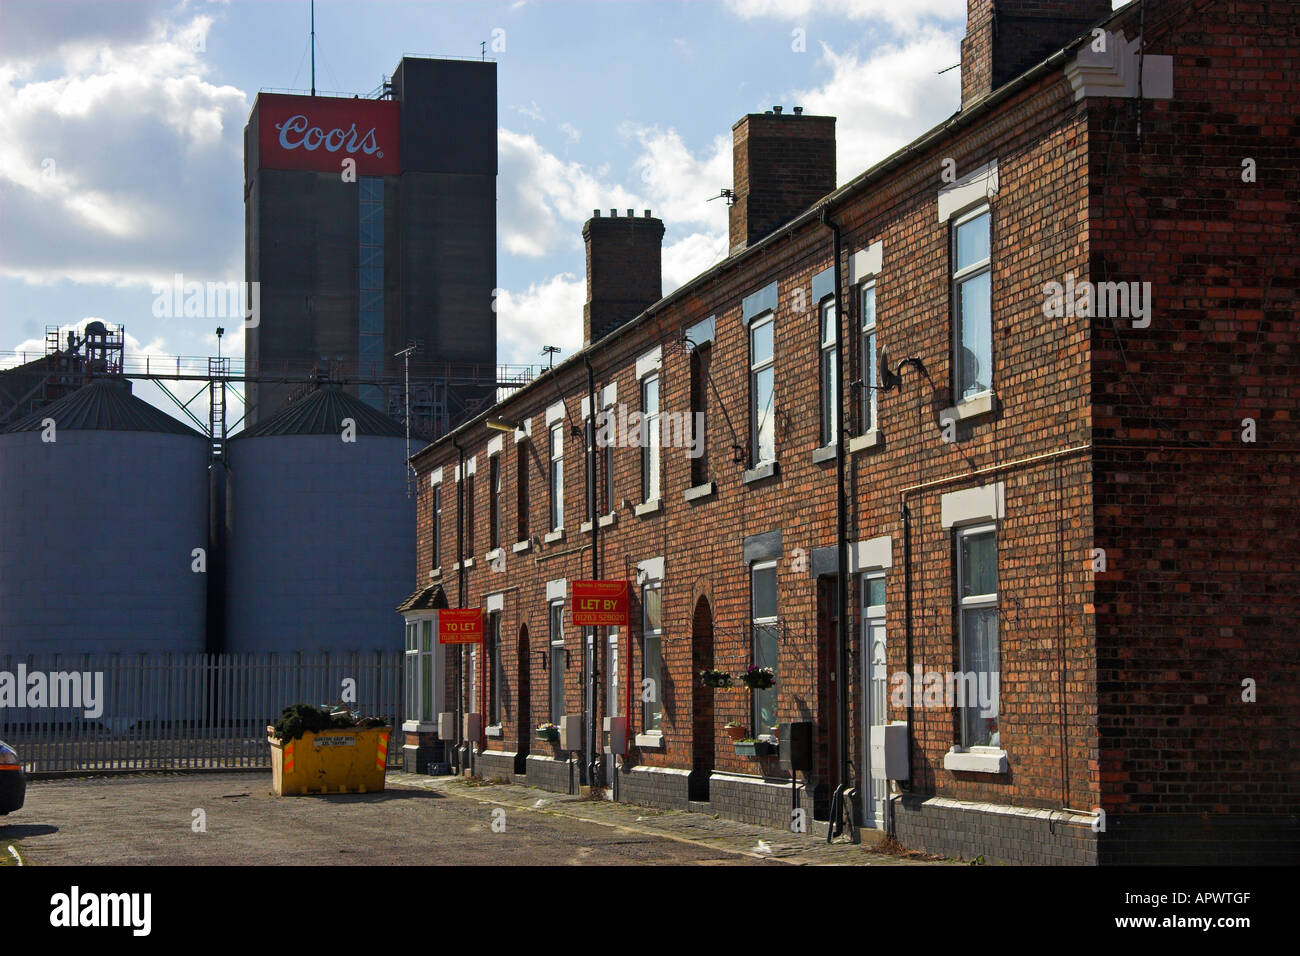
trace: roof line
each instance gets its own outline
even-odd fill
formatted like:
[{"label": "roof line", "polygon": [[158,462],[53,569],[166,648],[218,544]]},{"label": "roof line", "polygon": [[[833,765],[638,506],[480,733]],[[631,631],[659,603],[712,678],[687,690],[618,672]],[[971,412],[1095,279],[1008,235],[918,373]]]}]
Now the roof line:
[{"label": "roof line", "polygon": [[[781,238],[820,218],[823,210],[855,196],[912,157],[987,114],[1017,93],[1058,68],[1091,37],[1092,26],[1061,49],[965,109],[960,110],[941,123],[817,201],[796,217],[753,244],[725,258],[663,297],[634,318],[620,325],[602,338],[588,344],[548,371],[552,377],[584,357],[592,355],[607,342],[642,324],[680,299],[696,291],[708,281],[734,269]],[[531,382],[431,443],[410,458],[413,462],[485,419],[502,405],[527,392],[544,377],[540,375]],[[1097,23],[1106,25],[1128,12],[1126,6],[1115,10]]]}]

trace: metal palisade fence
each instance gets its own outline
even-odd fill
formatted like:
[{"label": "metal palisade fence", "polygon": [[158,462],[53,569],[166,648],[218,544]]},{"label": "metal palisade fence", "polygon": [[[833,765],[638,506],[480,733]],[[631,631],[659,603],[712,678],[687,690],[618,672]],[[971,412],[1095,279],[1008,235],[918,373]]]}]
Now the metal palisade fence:
[{"label": "metal palisade fence", "polygon": [[267,728],[285,707],[297,703],[343,706],[389,720],[394,730],[389,742],[389,766],[400,764],[402,743],[403,657],[401,651],[362,653],[63,655],[53,654],[0,654],[0,738],[14,746],[28,772],[270,768]]}]

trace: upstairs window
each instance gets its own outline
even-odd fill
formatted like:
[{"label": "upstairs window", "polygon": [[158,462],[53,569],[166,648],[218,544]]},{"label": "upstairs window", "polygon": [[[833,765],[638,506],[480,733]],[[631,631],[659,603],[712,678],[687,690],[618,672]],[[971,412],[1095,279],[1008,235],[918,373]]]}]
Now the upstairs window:
[{"label": "upstairs window", "polygon": [[442,484],[435,484],[432,489],[431,512],[431,522],[432,550],[431,560],[432,568],[441,568],[442,509]]},{"label": "upstairs window", "polygon": [[500,547],[501,543],[500,514],[501,470],[499,455],[494,455],[489,458],[490,508],[489,547],[494,550]]},{"label": "upstairs window", "polygon": [[464,533],[465,555],[472,557],[475,551],[474,542],[474,475],[470,474],[463,477],[463,505],[464,515],[463,519]]},{"label": "upstairs window", "polygon": [[992,345],[991,260],[990,213],[987,207],[981,207],[958,218],[952,226],[952,272],[954,393],[959,402],[991,390],[993,361]]},{"label": "upstairs window", "polygon": [[691,452],[691,485],[695,487],[705,484],[709,479],[707,432],[708,408],[708,378],[712,352],[711,344],[706,343],[693,348],[690,359],[691,389],[691,437],[695,445]]},{"label": "upstairs window", "polygon": [[862,431],[866,432],[877,427],[877,393],[876,388],[879,384],[877,372],[876,303],[876,289],[874,280],[863,284],[860,293],[861,317],[861,352],[863,392],[862,403]]},{"label": "upstairs window", "polygon": [[549,434],[550,464],[550,523],[552,532],[563,528],[564,510],[563,439],[563,426],[561,422],[551,427]]},{"label": "upstairs window", "polygon": [[641,384],[642,411],[644,415],[641,453],[642,471],[642,502],[648,502],[660,498],[660,440],[660,382],[658,374],[646,375]]},{"label": "upstairs window", "polygon": [[529,490],[528,455],[528,442],[519,442],[516,446],[517,468],[517,527],[516,540],[520,542],[527,541],[529,537],[529,509],[530,505]]},{"label": "upstairs window", "polygon": [[772,314],[754,320],[750,327],[750,416],[751,466],[775,461],[774,354],[774,322]]},{"label": "upstairs window", "polygon": [[820,442],[823,447],[836,443],[838,435],[839,393],[838,355],[836,350],[837,314],[834,299],[829,297],[822,304],[820,310],[821,345],[820,371],[821,395],[821,427]]}]

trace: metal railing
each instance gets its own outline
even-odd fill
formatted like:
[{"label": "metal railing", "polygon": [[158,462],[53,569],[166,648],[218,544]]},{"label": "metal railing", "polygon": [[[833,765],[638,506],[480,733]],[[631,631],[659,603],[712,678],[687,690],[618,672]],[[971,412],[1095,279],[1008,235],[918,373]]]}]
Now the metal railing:
[{"label": "metal railing", "polygon": [[270,753],[266,730],[284,708],[295,703],[334,704],[345,696],[345,680],[351,689],[346,707],[390,720],[389,766],[400,765],[402,752],[403,653],[387,653],[22,655],[0,654],[0,679],[10,683],[17,695],[0,706],[0,737],[16,749],[27,772],[214,769],[270,769]]}]

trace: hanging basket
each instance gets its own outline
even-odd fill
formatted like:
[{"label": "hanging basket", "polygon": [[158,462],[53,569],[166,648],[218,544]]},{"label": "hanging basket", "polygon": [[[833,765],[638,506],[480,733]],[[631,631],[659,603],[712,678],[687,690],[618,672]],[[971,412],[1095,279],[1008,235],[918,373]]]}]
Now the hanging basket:
[{"label": "hanging basket", "polygon": [[739,677],[741,681],[752,690],[766,690],[775,686],[775,675],[773,669],[769,667],[751,667]]},{"label": "hanging basket", "polygon": [[700,678],[702,686],[713,689],[722,689],[734,687],[734,679],[732,674],[726,671],[707,669],[700,672]]}]

